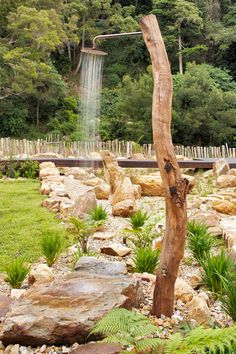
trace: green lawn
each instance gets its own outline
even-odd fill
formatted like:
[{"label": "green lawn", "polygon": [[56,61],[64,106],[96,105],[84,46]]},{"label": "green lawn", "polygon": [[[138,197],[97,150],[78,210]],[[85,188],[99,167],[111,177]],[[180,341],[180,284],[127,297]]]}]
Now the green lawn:
[{"label": "green lawn", "polygon": [[41,202],[44,198],[39,193],[40,182],[36,180],[17,180],[13,181],[5,180],[6,181],[1,180],[0,183],[0,271],[4,271],[7,264],[18,255],[24,255],[28,261],[33,262],[40,256],[40,241],[43,233],[47,232],[47,230],[58,230],[63,234],[65,233],[64,229],[59,220],[55,219],[55,214],[51,213],[46,209],[41,207]]}]

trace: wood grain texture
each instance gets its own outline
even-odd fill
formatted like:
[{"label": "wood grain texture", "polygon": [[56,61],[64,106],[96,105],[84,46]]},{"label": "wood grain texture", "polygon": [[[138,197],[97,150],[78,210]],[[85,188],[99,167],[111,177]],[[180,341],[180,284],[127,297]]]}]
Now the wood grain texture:
[{"label": "wood grain texture", "polygon": [[172,141],[171,130],[172,96],[173,91],[171,70],[166,50],[156,17],[153,15],[147,15],[141,21],[141,27],[146,45],[151,56],[154,83],[152,115],[153,137],[157,160],[165,190],[166,212],[166,226],[162,252],[158,269],[153,299],[153,303],[152,314],[159,316],[163,314],[169,317],[173,314],[174,300],[174,287],[178,272],[180,262],[184,253],[184,247],[186,232],[187,215],[186,208],[186,197],[188,185],[188,181],[182,177],[176,157]]}]

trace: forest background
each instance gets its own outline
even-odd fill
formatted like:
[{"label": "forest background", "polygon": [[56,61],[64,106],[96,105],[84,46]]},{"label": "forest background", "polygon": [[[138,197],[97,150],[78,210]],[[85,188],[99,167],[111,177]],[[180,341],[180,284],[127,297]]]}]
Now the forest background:
[{"label": "forest background", "polygon": [[[80,102],[79,81],[80,51],[82,46],[91,46],[92,39],[95,35],[139,30],[139,21],[142,16],[152,13],[157,16],[171,63],[174,87],[172,129],[174,143],[189,145],[218,145],[226,143],[236,147],[236,1],[226,0],[67,0],[2,0],[0,4],[0,136],[4,137],[8,136],[32,139],[41,138],[50,133],[55,133],[68,140],[82,139],[80,125]],[[149,56],[142,38],[126,38],[98,42],[99,48],[109,53],[105,60],[101,112],[100,135],[103,140],[113,139],[130,140],[140,143],[152,143],[151,120],[152,90],[153,84]]]}]

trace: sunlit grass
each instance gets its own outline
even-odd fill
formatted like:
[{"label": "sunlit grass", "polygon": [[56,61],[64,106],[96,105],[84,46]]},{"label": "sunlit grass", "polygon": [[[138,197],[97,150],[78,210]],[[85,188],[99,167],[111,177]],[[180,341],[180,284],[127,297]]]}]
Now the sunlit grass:
[{"label": "sunlit grass", "polygon": [[51,213],[46,209],[41,207],[41,203],[44,198],[39,193],[39,181],[35,180],[16,180],[14,181],[6,180],[4,181],[0,181],[0,271],[4,271],[7,265],[15,258],[21,254],[28,261],[33,262],[41,255],[40,246],[42,235],[49,230],[58,230],[63,235],[65,232],[61,222],[55,218],[55,214]]}]

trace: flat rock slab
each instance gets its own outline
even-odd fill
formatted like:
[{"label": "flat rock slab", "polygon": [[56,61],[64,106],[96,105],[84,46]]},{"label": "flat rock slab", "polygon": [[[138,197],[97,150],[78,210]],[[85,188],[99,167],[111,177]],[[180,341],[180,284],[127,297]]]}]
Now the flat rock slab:
[{"label": "flat rock slab", "polygon": [[75,271],[89,271],[90,273],[97,274],[115,276],[121,276],[127,273],[126,267],[125,263],[120,262],[116,262],[102,261],[95,257],[90,257],[84,256],[80,258],[75,267]]},{"label": "flat rock slab", "polygon": [[76,350],[71,351],[71,354],[118,354],[122,351],[122,347],[120,345],[116,344],[96,343],[91,343],[83,345],[82,345],[75,349]]},{"label": "flat rock slab", "polygon": [[11,304],[10,309],[6,314],[0,339],[6,345],[15,343],[28,346],[40,346],[44,344],[72,344],[76,342],[83,344],[87,339],[90,330],[97,321],[110,310],[115,307],[123,307],[129,309],[133,307],[137,307],[143,298],[141,289],[138,281],[126,275],[115,275],[93,274],[93,268],[90,272],[82,271],[78,271],[56,279],[51,283],[37,283],[18,299]]},{"label": "flat rock slab", "polygon": [[131,249],[120,244],[111,244],[107,246],[105,246],[100,248],[101,252],[102,253],[113,256],[116,256],[123,257],[131,253]]}]

